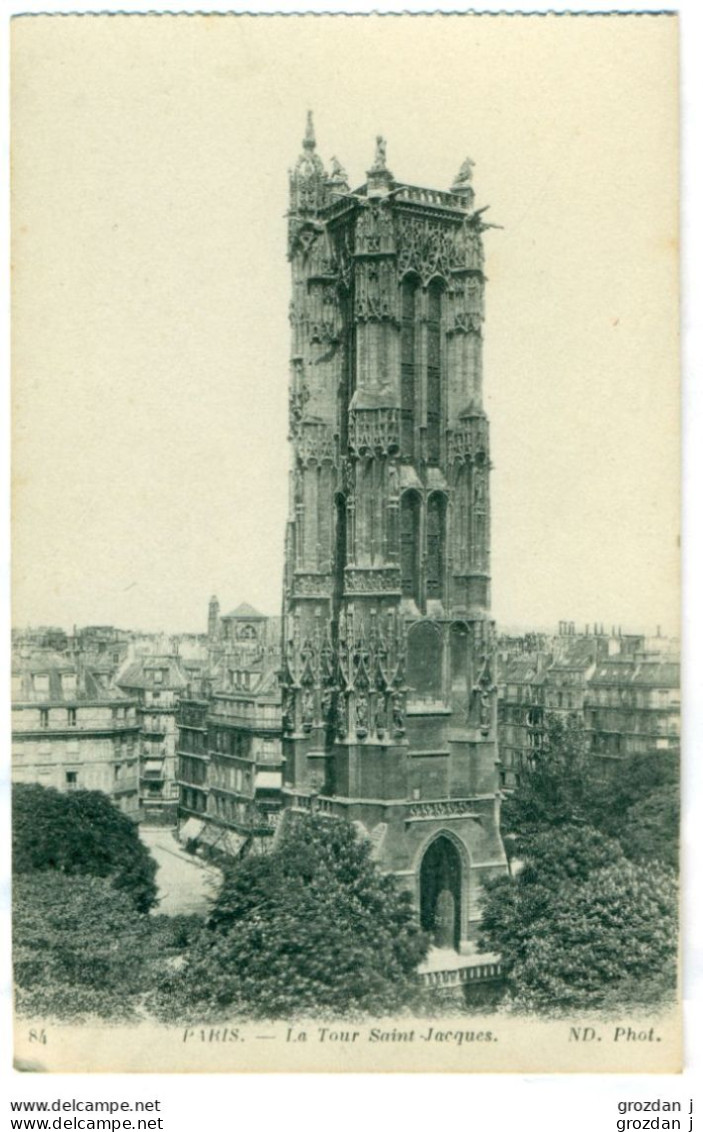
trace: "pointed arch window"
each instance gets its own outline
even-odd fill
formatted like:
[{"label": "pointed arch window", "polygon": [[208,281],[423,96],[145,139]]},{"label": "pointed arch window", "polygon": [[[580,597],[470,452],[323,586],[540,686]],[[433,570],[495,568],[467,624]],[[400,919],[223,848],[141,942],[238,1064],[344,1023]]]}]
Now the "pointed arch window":
[{"label": "pointed arch window", "polygon": [[340,601],[344,591],[344,574],[347,556],[347,506],[345,496],[339,493],[335,495],[335,567],[334,571],[335,579],[335,598]]},{"label": "pointed arch window", "polygon": [[400,440],[401,454],[403,458],[412,460],[415,455],[415,414],[416,388],[416,363],[415,359],[418,280],[412,277],[406,277],[401,286],[401,413]]},{"label": "pointed arch window", "polygon": [[427,456],[429,463],[437,464],[440,459],[441,417],[442,413],[441,396],[441,334],[443,285],[436,279],[430,285],[428,292],[426,388],[427,435]]},{"label": "pointed arch window", "polygon": [[400,504],[401,562],[401,592],[403,597],[411,598],[419,605],[420,598],[419,587],[420,571],[419,567],[420,547],[420,498],[416,491],[408,491],[402,495]]},{"label": "pointed arch window", "polygon": [[426,575],[427,597],[432,599],[443,600],[444,596],[445,549],[446,507],[446,500],[442,494],[436,492],[429,496],[427,507],[427,570]]}]

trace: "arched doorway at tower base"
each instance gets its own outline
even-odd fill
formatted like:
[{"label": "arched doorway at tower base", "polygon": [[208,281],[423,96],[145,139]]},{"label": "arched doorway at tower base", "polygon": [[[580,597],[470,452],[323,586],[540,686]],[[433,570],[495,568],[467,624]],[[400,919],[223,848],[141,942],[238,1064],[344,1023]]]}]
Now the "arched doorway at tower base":
[{"label": "arched doorway at tower base", "polygon": [[440,835],[431,842],[424,854],[420,868],[420,911],[421,927],[430,933],[435,947],[460,949],[461,932],[462,864],[458,849],[448,837]]}]

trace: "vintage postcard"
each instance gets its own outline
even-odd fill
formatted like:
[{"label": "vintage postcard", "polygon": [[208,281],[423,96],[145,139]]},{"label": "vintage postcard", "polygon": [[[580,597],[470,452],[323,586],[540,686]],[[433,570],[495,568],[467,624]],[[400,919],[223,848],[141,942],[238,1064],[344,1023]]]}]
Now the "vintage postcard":
[{"label": "vintage postcard", "polygon": [[[18,1068],[52,1072],[679,1072],[681,1065],[679,893],[679,688],[678,25],[674,13],[599,15],[103,15],[19,15],[12,24],[13,468],[12,743],[15,1051]],[[660,1127],[682,1127],[675,1110]]]}]

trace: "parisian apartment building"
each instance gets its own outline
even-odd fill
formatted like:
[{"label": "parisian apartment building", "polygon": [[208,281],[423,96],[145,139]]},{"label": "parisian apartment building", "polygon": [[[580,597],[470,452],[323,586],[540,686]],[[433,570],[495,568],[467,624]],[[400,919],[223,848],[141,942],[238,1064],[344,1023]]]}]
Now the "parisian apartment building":
[{"label": "parisian apartment building", "polygon": [[255,844],[264,847],[274,834],[281,805],[282,772],[280,666],[280,619],[264,616],[246,602],[239,605],[231,613],[220,616],[218,599],[210,600],[208,620],[209,663],[199,681],[193,680],[180,700],[177,718],[178,736],[177,757],[179,837],[191,849],[209,856],[236,855]]},{"label": "parisian apartment building", "polygon": [[81,658],[70,654],[41,649],[21,649],[12,659],[12,778],[14,782],[35,783],[64,792],[79,790],[99,790],[110,796],[119,810],[136,820],[140,814],[139,770],[141,725],[136,702],[118,688],[108,672],[85,664]]},{"label": "parisian apartment building", "polygon": [[613,773],[622,759],[656,753],[678,760],[680,753],[680,666],[678,641],[661,635],[625,634],[618,628],[591,624],[578,633],[573,622],[561,622],[556,635],[533,633],[498,638],[498,717],[501,785],[510,790],[529,769],[545,739],[546,718],[549,713],[569,717],[583,732],[592,758],[598,760],[605,773]]}]

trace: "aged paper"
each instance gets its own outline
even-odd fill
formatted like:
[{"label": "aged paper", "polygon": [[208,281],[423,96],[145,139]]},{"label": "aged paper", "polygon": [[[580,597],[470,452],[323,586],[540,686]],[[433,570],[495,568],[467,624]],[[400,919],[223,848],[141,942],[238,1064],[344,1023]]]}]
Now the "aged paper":
[{"label": "aged paper", "polygon": [[[290,266],[287,261],[288,172],[298,159],[308,110],[313,109],[318,152],[345,165],[352,190],[386,160],[400,184],[448,189],[468,155],[477,208],[487,204],[485,246],[484,400],[493,431],[491,525],[492,614],[506,631],[587,617],[678,636],[678,184],[677,19],[673,16],[93,16],[16,18],[12,38],[13,206],[13,624],[124,624],[155,632],[196,631],[211,589],[230,587],[232,597],[278,615],[287,507]],[[55,1072],[419,1071],[476,1072],[677,1072],[682,1062],[679,1011],[549,1017],[505,1012],[496,1010],[338,1021],[305,1017],[267,1024],[227,1017],[201,1024],[67,1024],[52,1019],[17,1017],[14,1048],[19,1063]]]}]

